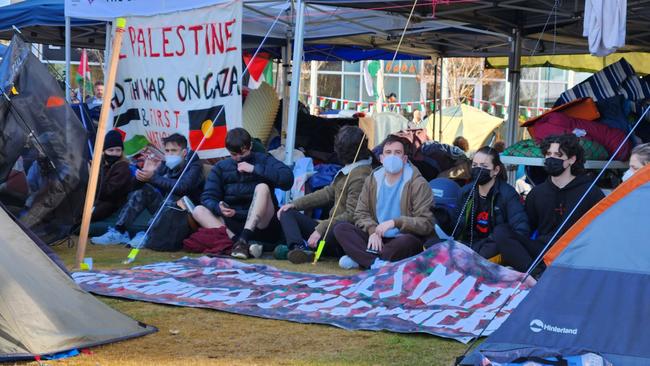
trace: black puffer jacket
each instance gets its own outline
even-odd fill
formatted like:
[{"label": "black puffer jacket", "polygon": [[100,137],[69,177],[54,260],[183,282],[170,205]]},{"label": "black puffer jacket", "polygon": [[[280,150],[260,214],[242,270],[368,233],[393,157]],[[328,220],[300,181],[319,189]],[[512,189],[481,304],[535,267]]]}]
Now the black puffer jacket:
[{"label": "black puffer jacket", "polygon": [[293,184],[293,171],[283,163],[274,158],[270,154],[264,153],[253,152],[243,160],[255,166],[253,173],[241,173],[237,171],[237,162],[231,158],[220,161],[212,168],[206,182],[204,191],[201,197],[201,204],[218,216],[222,216],[218,202],[223,201],[236,211],[235,218],[242,219],[246,218],[256,185],[262,183],[267,184],[272,191],[272,196],[275,204],[276,202],[273,189],[290,190]]},{"label": "black puffer jacket", "polygon": [[[193,159],[188,163],[190,165],[185,173],[180,179],[173,194],[174,197],[189,196],[194,202],[198,202],[204,184],[204,180],[201,161],[196,154]],[[178,180],[186,164],[180,164],[173,169],[169,169],[163,162],[158,168],[148,183],[157,188],[165,196],[170,192]],[[188,151],[187,157],[193,156],[193,151]],[[139,185],[138,181],[136,179],[136,184]]]},{"label": "black puffer jacket", "polygon": [[[507,224],[511,227],[513,231],[525,236],[530,236],[530,229],[528,217],[522,204],[519,196],[515,189],[503,180],[497,179],[494,185],[488,194],[488,198],[492,203],[490,219],[490,233],[497,226],[503,224]],[[458,230],[459,235],[456,235],[462,240],[469,240],[471,227],[470,226],[471,221],[468,212],[471,212],[471,207],[472,201],[469,201],[463,212],[463,207],[469,196],[474,184],[470,183],[463,187],[459,193],[456,206],[457,212],[456,216],[461,221]]]}]

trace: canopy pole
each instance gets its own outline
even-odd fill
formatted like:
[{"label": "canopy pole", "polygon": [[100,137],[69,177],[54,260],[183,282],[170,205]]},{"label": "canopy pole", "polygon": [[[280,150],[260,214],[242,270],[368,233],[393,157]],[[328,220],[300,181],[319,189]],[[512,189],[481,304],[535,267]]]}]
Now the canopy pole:
[{"label": "canopy pole", "polygon": [[109,68],[108,60],[110,59],[111,55],[109,46],[111,38],[112,27],[110,22],[106,22],[105,33],[106,31],[105,38],[105,46],[104,55],[103,80],[107,80],[108,76]]},{"label": "canopy pole", "polygon": [[71,83],[70,85],[71,80],[70,76],[71,66],[70,64],[71,60],[71,21],[70,17],[66,16],[65,19],[65,33],[64,31],[65,39],[65,97],[67,102],[70,103],[71,101],[71,89],[70,91]]},{"label": "canopy pole", "polygon": [[434,104],[431,111],[432,125],[431,134],[432,134],[431,138],[435,140],[436,122],[436,108],[439,107],[437,88],[438,86],[438,63],[441,57],[437,57],[434,66],[434,72],[433,95],[433,100]]},{"label": "canopy pole", "polygon": [[287,37],[287,46],[282,48],[282,77],[281,86],[282,108],[282,116],[281,139],[281,144],[286,146],[286,140],[287,136],[289,104],[288,102],[289,98],[289,69],[290,65],[289,61],[291,57],[291,46],[290,42],[291,38],[288,34]]},{"label": "canopy pole", "polygon": [[318,90],[317,80],[318,76],[318,70],[317,61],[310,61],[310,91],[311,99],[310,112],[312,112],[318,104],[317,98]]},{"label": "canopy pole", "polygon": [[439,113],[439,118],[438,141],[442,143],[443,137],[442,139],[443,131],[442,125],[443,117],[443,96],[444,94],[443,89],[448,86],[445,81],[444,70],[443,65],[444,67],[444,57],[440,57],[440,77],[441,83],[440,102],[438,107]]},{"label": "canopy pole", "polygon": [[[377,89],[376,102],[376,112],[379,113],[383,112],[384,90],[384,72],[385,64],[384,60],[380,60],[380,69],[377,73],[377,84],[376,91]],[[373,146],[376,141],[372,142]]]},{"label": "canopy pole", "polygon": [[293,152],[295,145],[297,125],[300,80],[301,76],[301,67],[303,52],[304,28],[304,15],[305,5],[304,0],[297,0],[296,19],[296,23],[294,35],[292,70],[291,81],[287,132],[285,164],[289,166],[293,166]]},{"label": "canopy pole", "polygon": [[82,262],[84,258],[87,244],[89,228],[98,183],[99,173],[102,161],[101,154],[103,150],[105,139],[105,132],[111,110],[111,99],[113,98],[115,82],[120,52],[126,19],[124,18],[118,18],[116,22],[116,30],[111,52],[111,57],[109,66],[108,79],[105,84],[105,91],[103,97],[98,127],[95,142],[95,151],[100,152],[92,158],[91,170],[85,200],[75,264],[75,268],[80,268]]},{"label": "canopy pole", "polygon": [[[522,38],[521,29],[513,29],[512,46],[511,52],[509,56],[508,79],[510,93],[508,97],[508,116],[506,132],[506,146],[511,146],[517,142],[519,126],[519,102],[520,80],[520,69]],[[511,185],[515,185],[515,176],[511,170],[508,175],[508,181]]]}]

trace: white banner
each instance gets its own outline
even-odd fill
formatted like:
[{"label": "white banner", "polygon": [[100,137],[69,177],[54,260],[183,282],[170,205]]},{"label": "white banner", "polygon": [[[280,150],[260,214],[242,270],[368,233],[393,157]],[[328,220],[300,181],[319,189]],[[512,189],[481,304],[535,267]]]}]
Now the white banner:
[{"label": "white banner", "polygon": [[192,9],[218,4],[229,3],[231,0],[65,0],[65,16],[89,19],[111,20],[118,17],[133,16],[148,16]]},{"label": "white banner", "polygon": [[242,1],[234,1],[230,3],[185,12],[147,17],[133,17],[127,19],[118,68],[114,100],[114,125],[126,133],[126,142],[138,135],[143,135],[155,146],[162,148],[162,138],[176,132],[182,133],[187,137],[192,149],[196,150],[202,138],[207,137],[198,153],[201,158],[225,156],[225,135],[227,130],[241,126],[241,90],[242,64],[241,41],[242,19]]}]

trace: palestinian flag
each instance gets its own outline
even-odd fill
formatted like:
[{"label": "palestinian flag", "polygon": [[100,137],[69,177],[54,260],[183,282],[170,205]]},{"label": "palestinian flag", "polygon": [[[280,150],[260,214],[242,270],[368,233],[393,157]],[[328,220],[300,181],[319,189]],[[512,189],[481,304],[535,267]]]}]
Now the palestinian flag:
[{"label": "palestinian flag", "polygon": [[356,107],[357,112],[361,112],[363,109],[363,103],[361,102],[357,102],[357,109]]},{"label": "palestinian flag", "polygon": [[78,67],[76,78],[77,83],[79,92],[78,99],[84,103],[86,95],[93,95],[93,87],[90,69],[88,61],[88,58],[86,49],[83,49],[81,54],[80,63]]},{"label": "palestinian flag", "polygon": [[425,102],[421,101],[418,106],[418,107],[421,112],[426,112],[425,108],[426,110]]},{"label": "palestinian flag", "polygon": [[131,108],[122,113],[114,116],[113,127],[121,127],[128,124],[132,121],[135,120],[139,121],[141,119],[140,117],[139,108]]},{"label": "palestinian flag", "polygon": [[325,108],[327,104],[327,100],[323,97],[319,97],[319,107],[321,108]]},{"label": "palestinian flag", "polygon": [[406,109],[408,113],[412,113],[413,111],[413,106],[411,102],[409,102],[407,103],[407,107]]},{"label": "palestinian flag", "polygon": [[339,106],[338,107],[339,101],[337,100],[332,100],[331,105],[331,109],[336,110],[337,110]]},{"label": "palestinian flag", "polygon": [[248,71],[250,78],[247,86],[251,89],[257,89],[262,82],[266,82],[270,85],[274,85],[273,78],[273,62],[271,62],[271,57],[268,53],[262,52],[253,57],[251,54],[244,54],[243,59]]},{"label": "palestinian flag", "polygon": [[189,111],[188,114],[190,129],[189,134],[190,146],[195,151],[209,150],[225,148],[225,138],[227,130],[225,111],[221,105],[205,109]]},{"label": "palestinian flag", "polygon": [[491,103],[490,106],[489,113],[493,115],[496,115],[496,111],[497,107],[496,103]]}]

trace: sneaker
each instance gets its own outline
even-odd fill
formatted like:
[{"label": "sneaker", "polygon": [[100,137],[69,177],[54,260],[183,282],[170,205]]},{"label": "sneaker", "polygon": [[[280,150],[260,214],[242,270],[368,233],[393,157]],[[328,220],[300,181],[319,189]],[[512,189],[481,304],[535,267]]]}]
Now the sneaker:
[{"label": "sneaker", "polygon": [[372,264],[370,268],[372,270],[378,269],[384,266],[390,262],[376,258],[374,262]]},{"label": "sneaker", "polygon": [[249,246],[249,253],[252,257],[256,258],[260,258],[262,256],[263,252],[263,245],[259,243],[251,243]]},{"label": "sneaker", "polygon": [[345,255],[340,258],[339,262],[339,266],[344,269],[356,269],[360,268],[359,264],[350,257],[346,255]]},{"label": "sneaker", "polygon": [[145,238],[145,233],[144,231],[140,231],[129,241],[127,245],[132,248],[141,248],[144,246]]},{"label": "sneaker", "polygon": [[246,241],[240,240],[238,240],[233,246],[233,248],[231,252],[231,256],[235,258],[242,259],[248,259],[249,257],[249,245]]},{"label": "sneaker", "polygon": [[100,236],[91,238],[91,243],[98,245],[108,245],[127,244],[130,240],[128,233],[121,233],[113,227],[109,227],[107,232]]},{"label": "sneaker", "polygon": [[273,253],[273,257],[277,260],[285,260],[288,258],[288,254],[289,250],[287,245],[282,244],[275,247]]},{"label": "sneaker", "polygon": [[290,251],[289,251],[287,256],[289,261],[294,264],[300,264],[312,262],[314,258],[314,252],[310,250],[306,250],[301,248],[296,248]]}]

